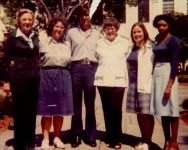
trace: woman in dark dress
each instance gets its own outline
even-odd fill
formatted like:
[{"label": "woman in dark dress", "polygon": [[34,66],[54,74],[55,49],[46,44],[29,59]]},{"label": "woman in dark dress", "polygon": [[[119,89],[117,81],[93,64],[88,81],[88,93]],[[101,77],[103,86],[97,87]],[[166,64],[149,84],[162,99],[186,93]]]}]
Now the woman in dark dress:
[{"label": "woman in dark dress", "polygon": [[17,28],[15,32],[11,33],[6,42],[4,47],[5,53],[5,61],[7,71],[10,73],[5,75],[10,77],[6,80],[10,81],[13,103],[14,129],[14,150],[30,150],[34,149],[35,145],[35,129],[37,106],[38,99],[39,81],[40,77],[39,76],[39,42],[38,35],[32,30],[32,26],[34,22],[34,15],[32,11],[28,9],[22,9],[17,12]]}]

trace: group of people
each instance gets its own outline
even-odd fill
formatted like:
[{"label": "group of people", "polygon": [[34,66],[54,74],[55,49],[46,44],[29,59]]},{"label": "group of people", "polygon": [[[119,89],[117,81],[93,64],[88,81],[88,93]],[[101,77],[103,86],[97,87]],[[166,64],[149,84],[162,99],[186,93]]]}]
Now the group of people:
[{"label": "group of people", "polygon": [[[134,24],[131,29],[131,33],[132,45],[127,39],[123,38],[117,34],[120,23],[113,17],[106,18],[103,23],[102,32],[91,25],[89,14],[89,10],[87,6],[78,7],[79,26],[69,29],[64,39],[64,32],[67,26],[67,22],[60,17],[55,17],[49,21],[47,28],[47,38],[40,38],[32,29],[34,19],[34,15],[32,11],[27,9],[22,9],[17,12],[17,27],[16,31],[10,34],[5,44],[5,62],[8,74],[6,75],[7,79],[10,83],[13,101],[14,117],[14,150],[33,150],[35,147],[35,126],[37,114],[42,116],[41,123],[43,138],[41,145],[41,150],[48,150],[50,146],[49,135],[50,129],[53,123],[54,131],[54,136],[53,143],[55,147],[63,149],[66,148],[60,136],[64,116],[68,115],[72,115],[71,130],[71,147],[77,147],[81,144],[82,140],[91,147],[97,147],[96,138],[95,95],[97,87],[101,99],[106,131],[106,146],[117,149],[121,149],[122,121],[122,106],[125,88],[128,89],[126,105],[126,111],[132,113],[137,113],[137,118],[143,140],[134,147],[138,149],[146,147],[149,149],[154,126],[154,119],[153,115],[160,115],[162,120],[162,125],[165,137],[165,144],[163,150],[178,150],[177,138],[178,130],[178,115],[177,72],[178,58],[180,47],[179,39],[170,33],[174,28],[174,23],[172,19],[165,15],[157,15],[152,24],[158,29],[159,33],[154,42],[150,39],[147,31],[143,23],[139,22]],[[83,98],[86,110],[85,129],[83,129],[82,112],[82,104]]]}]

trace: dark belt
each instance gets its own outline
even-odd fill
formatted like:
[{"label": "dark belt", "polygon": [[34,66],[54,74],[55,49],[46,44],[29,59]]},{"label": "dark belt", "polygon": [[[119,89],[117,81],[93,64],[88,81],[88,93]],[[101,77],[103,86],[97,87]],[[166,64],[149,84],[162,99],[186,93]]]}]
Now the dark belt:
[{"label": "dark belt", "polygon": [[40,68],[45,69],[62,69],[69,70],[69,67],[57,66],[45,66]]},{"label": "dark belt", "polygon": [[82,59],[80,60],[72,61],[72,64],[77,64],[88,65],[92,64],[90,65],[97,65],[97,63],[89,60],[87,59]]}]

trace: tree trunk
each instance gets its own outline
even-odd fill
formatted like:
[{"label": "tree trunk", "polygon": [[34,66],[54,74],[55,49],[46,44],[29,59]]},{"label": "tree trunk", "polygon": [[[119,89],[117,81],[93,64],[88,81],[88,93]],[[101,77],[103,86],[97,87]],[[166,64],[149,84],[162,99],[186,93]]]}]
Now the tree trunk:
[{"label": "tree trunk", "polygon": [[39,0],[39,1],[42,5],[44,8],[47,14],[49,21],[52,17],[52,16],[49,10],[45,4],[43,0]]}]

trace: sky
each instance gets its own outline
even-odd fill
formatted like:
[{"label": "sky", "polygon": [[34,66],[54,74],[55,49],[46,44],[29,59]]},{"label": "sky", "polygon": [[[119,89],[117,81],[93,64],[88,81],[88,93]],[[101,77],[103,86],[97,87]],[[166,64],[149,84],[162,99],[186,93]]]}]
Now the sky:
[{"label": "sky", "polygon": [[99,4],[101,0],[93,0],[93,1],[90,8],[90,17],[91,19],[93,15],[97,8],[97,7]]}]

